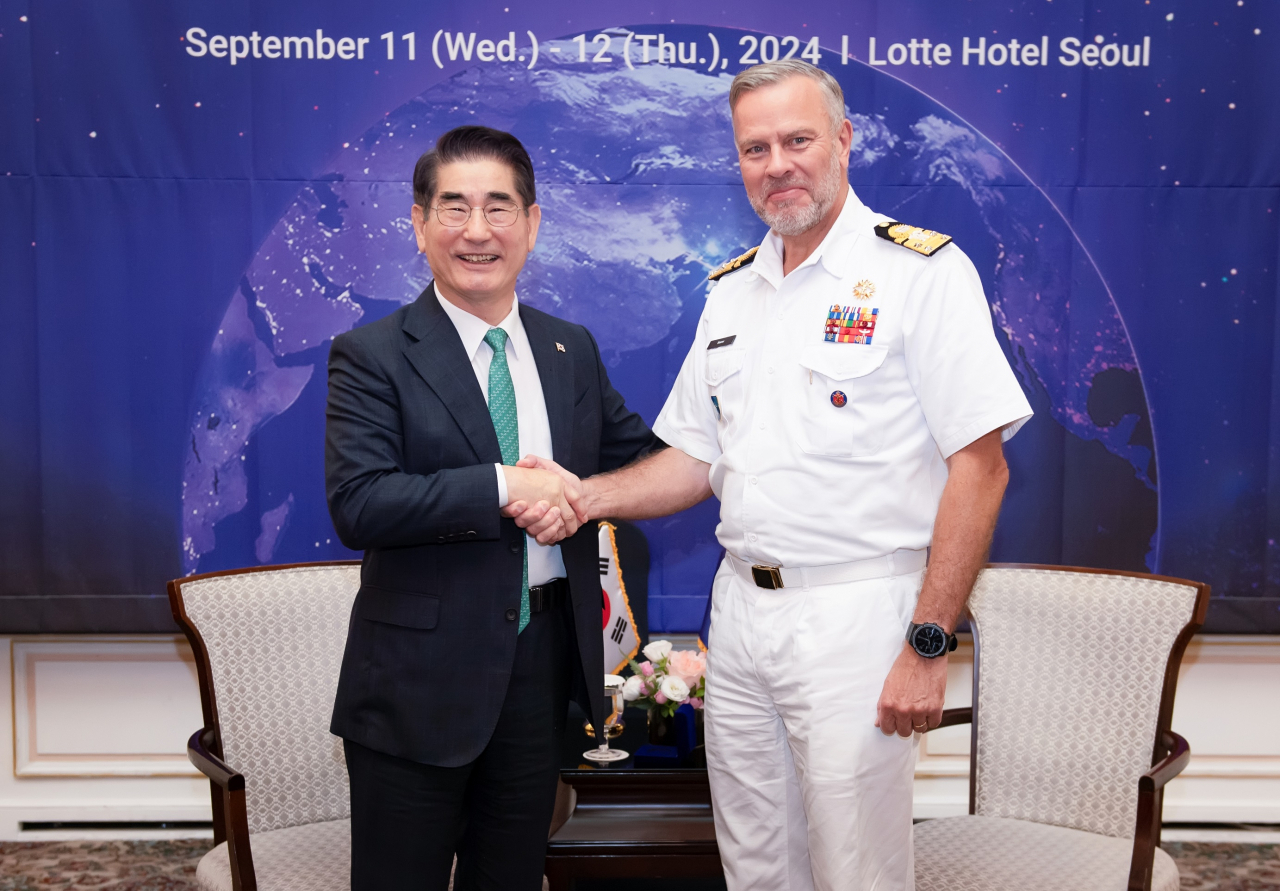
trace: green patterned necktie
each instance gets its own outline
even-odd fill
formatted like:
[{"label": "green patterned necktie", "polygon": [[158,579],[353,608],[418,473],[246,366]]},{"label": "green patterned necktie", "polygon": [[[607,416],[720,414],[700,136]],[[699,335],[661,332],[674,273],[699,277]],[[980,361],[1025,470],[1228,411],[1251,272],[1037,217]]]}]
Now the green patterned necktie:
[{"label": "green patterned necktie", "polygon": [[[504,466],[515,465],[519,458],[518,421],[514,389],[505,351],[507,332],[500,328],[490,328],[483,339],[493,350],[493,357],[490,365],[488,387],[488,406],[499,443]],[[518,633],[523,631],[530,619],[527,537],[523,553],[523,568]]]}]

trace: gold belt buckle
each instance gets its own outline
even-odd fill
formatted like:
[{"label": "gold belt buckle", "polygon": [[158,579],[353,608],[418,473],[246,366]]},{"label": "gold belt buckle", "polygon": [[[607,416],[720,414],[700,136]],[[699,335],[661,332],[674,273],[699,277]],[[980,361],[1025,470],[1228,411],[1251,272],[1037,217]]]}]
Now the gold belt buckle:
[{"label": "gold belt buckle", "polygon": [[754,564],[751,568],[753,580],[758,587],[768,589],[782,589],[784,586],[780,571],[781,567],[758,564]]}]

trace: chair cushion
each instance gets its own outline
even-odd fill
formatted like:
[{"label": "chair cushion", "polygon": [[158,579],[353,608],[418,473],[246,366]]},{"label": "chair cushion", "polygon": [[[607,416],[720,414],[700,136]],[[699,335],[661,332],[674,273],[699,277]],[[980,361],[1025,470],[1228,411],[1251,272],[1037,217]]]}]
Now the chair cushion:
[{"label": "chair cushion", "polygon": [[[339,820],[250,834],[250,846],[258,887],[262,891],[346,891],[350,886],[350,820]],[[196,881],[201,891],[232,891],[232,882],[226,842],[216,846],[202,858],[197,868]]]},{"label": "chair cushion", "polygon": [[[964,816],[924,821],[914,827],[916,891],[1122,891],[1126,888],[1133,850],[1133,841],[1026,821],[976,816]],[[1158,847],[1154,853],[1152,891],[1179,891],[1179,874],[1171,857]]]}]

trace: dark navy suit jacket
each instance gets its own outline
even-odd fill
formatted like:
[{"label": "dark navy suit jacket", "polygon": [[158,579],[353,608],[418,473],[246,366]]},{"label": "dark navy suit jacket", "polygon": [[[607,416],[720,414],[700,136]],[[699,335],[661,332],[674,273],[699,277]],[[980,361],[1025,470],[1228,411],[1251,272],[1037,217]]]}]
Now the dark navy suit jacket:
[{"label": "dark navy suit jacket", "polygon": [[[415,302],[382,319],[335,338],[330,354],[326,433],[326,489],[331,518],[344,545],[364,551],[360,589],[354,605],[330,731],[370,749],[432,765],[457,766],[476,759],[491,737],[507,690],[517,640],[517,623],[506,616],[520,604],[523,531],[499,512],[495,468],[502,457],[487,405],[457,331],[429,286]],[[611,385],[594,340],[588,330],[523,305],[519,308],[544,391],[555,461],[582,477],[620,467],[652,449],[657,440]],[[570,585],[578,665],[572,669],[574,697],[601,726],[602,610],[596,523],[587,523],[561,546]]]}]

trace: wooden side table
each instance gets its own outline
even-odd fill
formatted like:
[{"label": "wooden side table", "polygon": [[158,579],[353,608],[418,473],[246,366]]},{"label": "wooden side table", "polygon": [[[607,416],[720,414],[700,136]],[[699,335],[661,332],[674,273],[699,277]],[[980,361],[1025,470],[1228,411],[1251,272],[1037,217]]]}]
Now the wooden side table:
[{"label": "wooden side table", "polygon": [[576,878],[644,878],[723,877],[714,828],[706,770],[679,770],[591,769],[561,771],[562,780],[576,792],[576,804],[567,821],[549,838],[546,867],[550,891],[570,891]]}]

